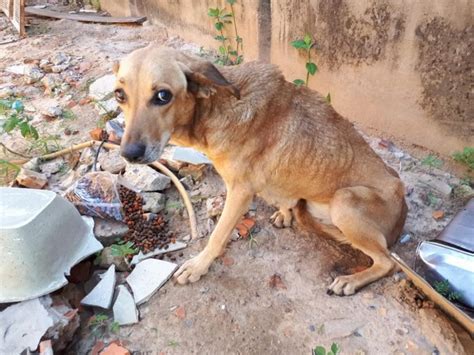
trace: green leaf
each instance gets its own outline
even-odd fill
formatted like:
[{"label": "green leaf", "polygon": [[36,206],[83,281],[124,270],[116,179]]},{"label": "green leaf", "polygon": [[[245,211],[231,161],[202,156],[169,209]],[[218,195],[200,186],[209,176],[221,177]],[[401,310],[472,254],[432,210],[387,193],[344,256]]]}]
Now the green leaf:
[{"label": "green leaf", "polygon": [[8,133],[12,131],[18,124],[20,121],[16,115],[11,115],[5,122],[3,126],[3,129]]},{"label": "green leaf", "polygon": [[234,16],[230,13],[226,13],[220,16],[222,17],[220,18],[224,19],[233,17]]},{"label": "green leaf", "polygon": [[116,333],[120,330],[120,324],[117,322],[115,321],[111,323],[110,328],[111,332]]},{"label": "green leaf", "polygon": [[18,127],[19,127],[21,134],[24,137],[26,137],[30,135],[30,128],[27,122],[23,121],[24,122],[19,123]]},{"label": "green leaf", "polygon": [[226,37],[222,36],[223,35],[220,35],[213,37],[217,40],[222,42],[226,40]]},{"label": "green leaf", "polygon": [[302,40],[295,40],[297,41],[292,41],[291,44],[294,48],[298,49],[302,49],[306,48],[306,45],[304,41]]},{"label": "green leaf", "polygon": [[334,343],[331,346],[331,350],[334,355],[337,355],[340,351],[340,346],[338,344]]},{"label": "green leaf", "polygon": [[31,137],[36,140],[39,139],[39,134],[37,130],[34,126],[30,125],[30,129]]},{"label": "green leaf", "polygon": [[219,48],[219,52],[224,55],[226,54],[226,50],[224,46],[220,46]]},{"label": "green leaf", "polygon": [[216,22],[215,24],[215,28],[219,31],[221,31],[223,29],[224,25],[222,22]]},{"label": "green leaf", "polygon": [[238,43],[242,43],[243,39],[239,36],[236,37],[236,42]]},{"label": "green leaf", "polygon": [[209,8],[208,11],[208,16],[213,17],[217,17],[219,14],[219,9],[217,8]]},{"label": "green leaf", "polygon": [[306,45],[306,48],[310,48],[310,47],[312,43],[312,38],[309,34],[305,34],[304,38],[303,40]]},{"label": "green leaf", "polygon": [[306,62],[306,68],[308,72],[312,75],[315,75],[316,72],[318,68],[317,68],[316,64],[312,62],[308,62],[307,64]]},{"label": "green leaf", "polygon": [[331,101],[331,95],[329,92],[326,97],[326,100],[330,105]]},{"label": "green leaf", "polygon": [[326,355],[326,351],[324,347],[322,346],[317,346],[314,350],[314,352],[313,350],[314,355]]},{"label": "green leaf", "polygon": [[230,50],[229,53],[231,55],[237,56],[237,54],[238,54],[236,50]]},{"label": "green leaf", "polygon": [[296,79],[292,82],[298,87],[299,87],[303,85],[305,85],[305,81],[301,79]]},{"label": "green leaf", "polygon": [[227,0],[227,3],[231,5],[235,4],[236,2],[236,0]]}]

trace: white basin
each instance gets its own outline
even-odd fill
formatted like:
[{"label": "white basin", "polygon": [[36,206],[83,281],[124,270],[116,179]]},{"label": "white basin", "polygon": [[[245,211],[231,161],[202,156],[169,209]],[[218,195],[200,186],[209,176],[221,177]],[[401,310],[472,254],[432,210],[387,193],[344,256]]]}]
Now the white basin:
[{"label": "white basin", "polygon": [[93,234],[93,219],[89,217],[82,217],[76,209],[73,204],[53,192],[44,190],[11,188],[0,187],[0,303],[21,301],[38,297],[56,290],[68,283],[65,277],[73,266],[88,256],[102,249],[101,243],[96,240]]}]

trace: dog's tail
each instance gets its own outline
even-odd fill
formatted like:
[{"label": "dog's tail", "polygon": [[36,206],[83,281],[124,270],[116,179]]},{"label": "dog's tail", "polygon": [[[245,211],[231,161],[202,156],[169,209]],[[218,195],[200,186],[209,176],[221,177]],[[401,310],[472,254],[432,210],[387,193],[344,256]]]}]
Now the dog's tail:
[{"label": "dog's tail", "polygon": [[318,222],[311,214],[308,208],[306,200],[300,199],[297,203],[297,205],[293,208],[294,216],[298,224],[302,229],[308,233],[314,233],[320,236],[331,238],[336,240],[341,243],[348,243],[347,239],[337,227],[324,224]]}]

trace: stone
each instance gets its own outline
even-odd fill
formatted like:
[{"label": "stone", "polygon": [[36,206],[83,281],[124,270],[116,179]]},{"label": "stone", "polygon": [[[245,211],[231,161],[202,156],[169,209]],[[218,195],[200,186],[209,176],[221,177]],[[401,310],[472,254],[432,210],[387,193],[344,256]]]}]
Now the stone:
[{"label": "stone", "polygon": [[212,162],[202,153],[192,148],[184,147],[176,147],[173,152],[172,159],[176,161],[181,161],[192,164],[196,165],[203,164],[212,164]]},{"label": "stone", "polygon": [[23,164],[23,168],[25,168],[25,169],[37,172],[41,172],[40,169],[40,158],[36,157],[37,158],[33,158],[27,162],[28,163]]},{"label": "stone", "polygon": [[126,325],[133,324],[138,322],[138,312],[133,297],[124,285],[119,285],[116,292],[117,296],[116,300],[113,306],[114,321],[122,325]]},{"label": "stone", "polygon": [[127,278],[126,281],[131,287],[134,297],[135,303],[138,305],[148,301],[159,288],[169,279],[176,269],[177,265],[169,262],[153,259],[147,259],[137,264],[135,268]]},{"label": "stone", "polygon": [[142,192],[141,195],[143,198],[144,203],[142,208],[144,212],[148,212],[157,213],[163,210],[165,206],[166,198],[165,200],[165,195],[157,192]]},{"label": "stone", "polygon": [[51,71],[54,73],[60,73],[68,68],[69,66],[68,64],[64,64],[62,65],[55,65],[51,67]]},{"label": "stone", "polygon": [[445,214],[444,211],[440,210],[437,210],[432,212],[432,216],[435,220],[439,220],[443,219]]},{"label": "stone", "polygon": [[147,192],[154,191],[160,191],[165,189],[170,186],[171,179],[164,175],[159,173],[150,167],[145,165],[129,164],[123,177],[139,190]]},{"label": "stone", "polygon": [[123,172],[127,165],[126,161],[121,157],[119,149],[113,149],[106,152],[103,151],[99,154],[98,161],[100,164],[102,169],[109,172],[113,174],[117,174]]},{"label": "stone", "polygon": [[71,57],[62,52],[57,52],[50,59],[52,64],[56,65],[60,65],[65,63],[69,63]]},{"label": "stone", "polygon": [[445,196],[449,196],[451,194],[452,188],[446,183],[430,175],[426,174],[421,174],[417,175],[418,182],[427,185],[436,190]]},{"label": "stone", "polygon": [[31,84],[35,83],[39,81],[43,78],[45,74],[36,66],[26,66],[24,74],[24,79],[26,83],[27,84]]},{"label": "stone", "polygon": [[53,160],[50,160],[40,164],[39,168],[41,172],[47,175],[47,176],[59,172],[64,165],[65,163],[64,158],[60,157]]},{"label": "stone", "polygon": [[59,88],[63,82],[61,76],[58,74],[47,74],[42,78],[41,83],[44,85],[46,94],[52,94],[56,88]]},{"label": "stone", "polygon": [[6,99],[13,95],[14,94],[14,90],[9,87],[4,88],[0,89],[0,99]]},{"label": "stone", "polygon": [[98,79],[92,83],[89,87],[89,96],[95,99],[99,100],[103,100],[104,98],[112,93],[115,87],[115,75],[109,74]]},{"label": "stone", "polygon": [[100,282],[93,288],[91,292],[84,297],[81,301],[81,304],[84,305],[98,307],[105,309],[109,309],[111,305],[116,281],[115,276],[115,266],[111,265],[107,271],[103,274]]},{"label": "stone", "polygon": [[225,201],[223,197],[221,196],[215,196],[217,197],[212,197],[206,200],[206,205],[207,215],[210,219],[211,218],[221,215],[223,210]]},{"label": "stone", "polygon": [[44,174],[22,168],[16,178],[17,183],[22,186],[30,188],[41,189],[45,187],[48,182],[46,175]]},{"label": "stone", "polygon": [[115,265],[116,269],[120,271],[126,271],[130,268],[126,261],[124,257],[120,255],[115,255],[113,254],[111,246],[106,246],[102,251],[100,257],[100,261],[99,266],[102,268],[108,268],[112,265]]},{"label": "stone", "polygon": [[119,107],[119,106],[115,98],[112,98],[105,101],[101,101],[96,104],[96,108],[99,110],[99,114],[102,115],[108,114],[114,116],[115,116]]},{"label": "stone", "polygon": [[113,343],[108,346],[102,351],[101,350],[100,355],[130,355],[130,352],[125,348],[115,343]]},{"label": "stone", "polygon": [[20,65],[16,65],[10,66],[5,69],[6,72],[18,75],[24,75],[27,69],[27,65],[22,64]]},{"label": "stone", "polygon": [[63,112],[62,108],[58,105],[53,105],[48,107],[44,114],[50,117],[52,117],[57,118],[61,116]]},{"label": "stone", "polygon": [[127,234],[130,228],[124,223],[119,221],[103,219],[95,217],[94,220],[94,234],[104,247],[110,246],[116,242],[116,240],[121,238]]}]

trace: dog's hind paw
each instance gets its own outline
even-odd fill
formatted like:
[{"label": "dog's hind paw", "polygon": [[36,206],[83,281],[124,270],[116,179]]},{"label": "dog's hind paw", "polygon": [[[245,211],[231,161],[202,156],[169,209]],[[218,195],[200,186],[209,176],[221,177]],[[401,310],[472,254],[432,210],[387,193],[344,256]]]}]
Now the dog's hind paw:
[{"label": "dog's hind paw", "polygon": [[201,277],[207,273],[210,265],[214,259],[208,257],[203,251],[200,254],[193,258],[185,262],[178,270],[174,275],[175,280],[180,284],[184,284],[191,283],[198,281]]},{"label": "dog's hind paw", "polygon": [[341,276],[335,278],[335,279],[332,283],[328,288],[327,293],[329,295],[335,294],[341,296],[354,294],[357,290],[357,283],[353,275],[347,275]]},{"label": "dog's hind paw", "polygon": [[292,218],[292,214],[291,210],[287,209],[288,210],[283,210],[279,209],[281,210],[275,212],[270,218],[271,223],[276,227],[278,228],[291,227],[293,216]]}]

